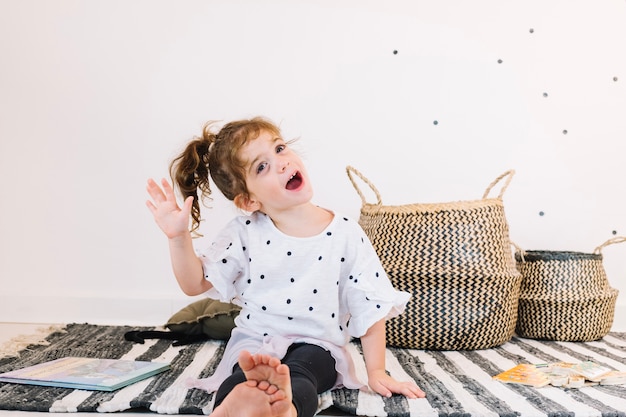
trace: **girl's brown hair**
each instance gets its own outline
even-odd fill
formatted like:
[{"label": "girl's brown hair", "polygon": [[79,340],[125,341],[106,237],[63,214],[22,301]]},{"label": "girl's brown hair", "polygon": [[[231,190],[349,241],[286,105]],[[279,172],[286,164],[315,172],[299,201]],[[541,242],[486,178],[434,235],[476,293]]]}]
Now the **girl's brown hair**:
[{"label": "girl's brown hair", "polygon": [[191,232],[196,235],[201,221],[200,208],[200,200],[204,203],[210,200],[211,189],[209,183],[209,176],[225,197],[232,201],[238,195],[249,197],[245,179],[245,162],[239,156],[240,149],[251,140],[255,139],[264,131],[280,137],[280,130],[273,122],[261,117],[257,117],[250,119],[230,122],[222,127],[218,132],[214,132],[215,122],[211,121],[204,125],[202,137],[195,137],[185,148],[181,154],[174,159],[170,165],[170,174],[175,185],[185,199],[190,196],[194,197],[191,211],[192,223]]}]

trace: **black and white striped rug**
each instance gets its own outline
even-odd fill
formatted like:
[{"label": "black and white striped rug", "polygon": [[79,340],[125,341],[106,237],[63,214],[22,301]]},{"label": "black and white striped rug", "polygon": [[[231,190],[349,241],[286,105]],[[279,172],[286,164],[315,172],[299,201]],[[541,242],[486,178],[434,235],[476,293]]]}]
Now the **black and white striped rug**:
[{"label": "black and white striped rug", "polygon": [[[430,351],[387,348],[387,365],[389,373],[398,379],[413,378],[427,393],[427,399],[407,400],[401,395],[386,399],[374,394],[343,389],[320,395],[320,408],[333,406],[347,413],[364,416],[493,417],[562,417],[596,416],[609,417],[626,416],[626,386],[598,386],[573,389],[551,387],[535,388],[492,381],[492,376],[519,363],[537,363],[592,360],[617,370],[626,371],[626,333],[611,333],[600,341],[585,343],[547,342],[516,338],[497,348],[477,351]],[[0,359],[0,373],[64,356],[84,356],[164,361],[171,362],[171,371],[156,376],[111,393],[0,383],[0,409],[11,410],[65,412],[116,412],[135,409],[144,409],[163,414],[209,414],[212,408],[212,395],[200,390],[186,388],[185,382],[188,377],[202,377],[212,374],[223,352],[223,343],[214,341],[174,347],[170,341],[152,339],[140,344],[124,341],[124,333],[139,329],[123,326],[101,326],[85,324],[70,324],[48,336],[45,343],[32,345],[20,352]],[[359,345],[355,343],[349,345],[360,373],[365,371]]]}]

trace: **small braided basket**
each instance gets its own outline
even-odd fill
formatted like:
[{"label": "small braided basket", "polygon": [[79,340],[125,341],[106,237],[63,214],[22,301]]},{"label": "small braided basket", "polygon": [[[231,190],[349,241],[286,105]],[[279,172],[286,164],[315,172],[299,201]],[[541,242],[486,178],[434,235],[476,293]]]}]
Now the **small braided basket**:
[{"label": "small braided basket", "polygon": [[593,341],[601,338],[609,332],[613,323],[618,290],[610,287],[602,262],[601,249],[608,245],[626,241],[626,237],[617,237],[609,240],[595,249],[593,253],[586,253],[563,251],[528,251],[516,250],[515,257],[517,266],[523,277],[521,288],[516,332],[519,336],[536,339],[566,341]]},{"label": "small braided basket", "polygon": [[[511,338],[515,330],[521,274],[516,269],[502,201],[502,196],[515,171],[507,171],[491,183],[480,200],[432,204],[383,205],[378,191],[375,186],[353,167],[347,167],[348,176],[362,200],[359,222],[375,248],[392,283],[396,288],[413,294],[403,314],[387,321],[387,345],[405,348],[440,350],[463,350],[484,349],[502,344]],[[371,187],[377,198],[377,203],[369,204],[355,181],[354,174]],[[507,179],[497,198],[487,198],[493,187],[503,178]]]}]

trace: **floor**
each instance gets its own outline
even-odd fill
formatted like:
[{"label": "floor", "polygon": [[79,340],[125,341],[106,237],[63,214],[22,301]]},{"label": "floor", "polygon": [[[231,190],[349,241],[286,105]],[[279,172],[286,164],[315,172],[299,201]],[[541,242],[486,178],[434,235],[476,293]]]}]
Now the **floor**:
[{"label": "floor", "polygon": [[[36,334],[43,329],[49,328],[52,324],[16,323],[0,323],[0,352],[2,347],[8,346],[9,342],[24,335],[31,335]],[[50,416],[50,413],[28,412],[12,411],[0,410],[0,417],[25,417]],[[120,414],[124,417],[142,416],[143,417],[157,416],[158,415],[150,412],[125,412]],[[326,410],[321,414],[325,416],[336,417],[346,416],[339,411],[335,413],[333,410]],[[70,417],[94,417],[95,413],[72,413]]]}]

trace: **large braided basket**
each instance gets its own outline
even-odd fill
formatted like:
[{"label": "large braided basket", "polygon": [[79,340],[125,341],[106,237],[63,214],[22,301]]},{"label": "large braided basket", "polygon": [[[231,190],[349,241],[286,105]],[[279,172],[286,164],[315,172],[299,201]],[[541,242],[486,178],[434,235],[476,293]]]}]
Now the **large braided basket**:
[{"label": "large braided basket", "polygon": [[[393,206],[383,205],[378,189],[353,167],[347,167],[348,176],[362,200],[359,222],[375,248],[392,283],[397,289],[409,292],[412,296],[403,314],[387,321],[387,343],[392,346],[407,348],[441,350],[463,350],[484,349],[502,344],[511,338],[515,330],[521,274],[516,269],[502,200],[502,196],[515,171],[507,171],[491,183],[480,200],[444,203],[412,204]],[[370,186],[378,201],[370,205],[354,180],[353,174]],[[493,187],[505,177],[506,181],[497,198],[487,198]]]},{"label": "large braided basket", "polygon": [[586,253],[563,251],[525,251],[519,250],[514,254],[518,268],[523,276],[519,305],[518,320],[516,333],[523,337],[538,339],[565,341],[593,341],[601,338],[609,332],[613,322],[618,290],[610,287],[602,262],[603,258],[601,251],[605,246],[626,241],[626,237],[617,237],[609,240],[595,249],[593,253]]}]

